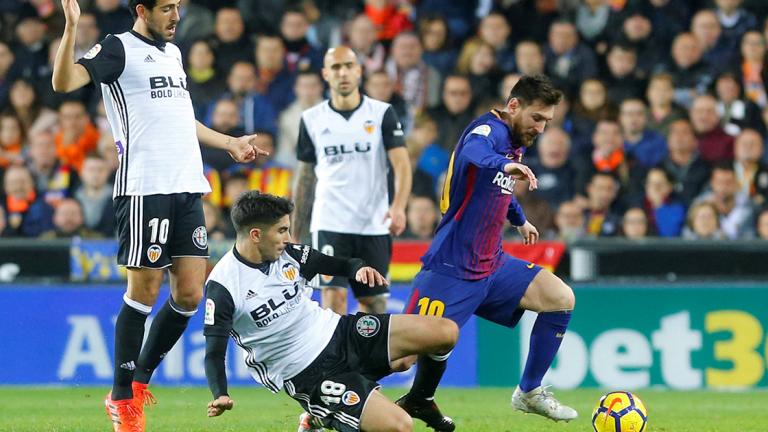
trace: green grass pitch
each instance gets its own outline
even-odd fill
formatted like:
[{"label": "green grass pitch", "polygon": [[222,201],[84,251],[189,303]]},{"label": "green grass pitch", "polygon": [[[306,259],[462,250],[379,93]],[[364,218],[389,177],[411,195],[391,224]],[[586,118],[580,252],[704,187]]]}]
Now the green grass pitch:
[{"label": "green grass pitch", "polygon": [[[235,387],[230,390],[235,401],[235,409],[218,418],[210,419],[205,416],[210,394],[203,388],[156,387],[152,389],[160,403],[147,411],[147,430],[151,432],[177,431],[184,432],[276,432],[295,431],[300,407],[285,394],[273,395],[261,388]],[[646,390],[637,392],[649,409],[649,432],[768,432],[768,392],[681,392]],[[103,397],[108,389],[91,387],[75,388],[48,388],[0,387],[0,432],[75,432],[106,431],[112,430],[103,409]],[[512,389],[483,388],[479,389],[447,389],[439,389],[437,399],[445,413],[453,417],[457,424],[457,431],[488,432],[522,431],[538,432],[553,431],[591,431],[590,415],[602,392],[596,389],[555,392],[560,399],[578,410],[580,418],[570,424],[555,423],[537,416],[513,412],[509,405]],[[386,389],[384,394],[393,399],[402,394],[404,389]],[[416,421],[415,431],[427,431],[422,422]]]}]

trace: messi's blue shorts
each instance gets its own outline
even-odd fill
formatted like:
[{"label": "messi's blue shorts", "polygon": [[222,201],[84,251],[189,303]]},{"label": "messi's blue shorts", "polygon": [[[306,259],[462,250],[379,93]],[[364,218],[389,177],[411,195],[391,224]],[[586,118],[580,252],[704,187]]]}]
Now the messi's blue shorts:
[{"label": "messi's blue shorts", "polygon": [[533,279],[542,268],[532,263],[504,254],[501,265],[489,276],[478,280],[465,280],[423,269],[414,278],[412,291],[403,313],[440,316],[453,320],[461,328],[473,314],[506,327],[514,327],[521,317],[524,311],[518,307],[521,299]]}]

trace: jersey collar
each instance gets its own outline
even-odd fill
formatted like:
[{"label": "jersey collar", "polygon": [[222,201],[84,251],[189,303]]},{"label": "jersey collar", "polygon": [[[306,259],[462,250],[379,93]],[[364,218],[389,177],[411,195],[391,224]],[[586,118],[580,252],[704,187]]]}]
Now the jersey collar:
[{"label": "jersey collar", "polygon": [[274,261],[265,261],[261,263],[254,263],[250,261],[245,258],[237,251],[236,247],[233,246],[233,253],[236,259],[245,265],[251,268],[256,269],[260,271],[266,275],[268,275],[270,266]]},{"label": "jersey collar", "polygon": [[139,39],[147,44],[157,47],[159,49],[164,52],[166,43],[165,41],[158,41],[151,39],[148,38],[133,30],[130,30],[130,33]]},{"label": "jersey collar", "polygon": [[347,120],[349,120],[356,110],[361,107],[364,101],[365,95],[361,94],[360,101],[357,106],[350,110],[339,110],[333,106],[331,99],[328,100],[328,104],[331,109],[341,115]]}]

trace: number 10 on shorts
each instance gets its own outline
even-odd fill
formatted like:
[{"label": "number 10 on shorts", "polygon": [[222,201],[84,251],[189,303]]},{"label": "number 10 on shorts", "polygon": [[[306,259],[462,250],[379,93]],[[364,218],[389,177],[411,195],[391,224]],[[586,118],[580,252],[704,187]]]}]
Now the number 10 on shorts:
[{"label": "number 10 on shorts", "polygon": [[169,219],[151,218],[148,224],[151,231],[150,238],[150,243],[160,242],[158,243],[163,244],[167,243],[169,232]]},{"label": "number 10 on shorts", "polygon": [[432,300],[428,297],[423,297],[418,300],[419,311],[419,315],[426,315],[431,316],[442,317],[445,310],[445,306],[443,302],[439,300]]}]

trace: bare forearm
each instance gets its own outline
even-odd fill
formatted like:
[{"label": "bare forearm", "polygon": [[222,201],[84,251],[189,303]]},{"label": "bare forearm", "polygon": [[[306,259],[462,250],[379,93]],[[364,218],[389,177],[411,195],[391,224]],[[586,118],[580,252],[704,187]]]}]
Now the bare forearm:
[{"label": "bare forearm", "polygon": [[309,224],[311,217],[311,213],[314,201],[315,188],[316,184],[316,176],[314,170],[314,164],[303,162],[299,162],[297,183],[293,195],[295,206],[292,223],[292,235],[296,242],[308,235]]},{"label": "bare forearm", "polygon": [[209,128],[198,121],[196,121],[196,131],[198,140],[206,146],[227,150],[229,141],[231,138],[230,136],[219,132]]},{"label": "bare forearm", "polygon": [[390,158],[394,173],[394,195],[392,205],[403,209],[406,207],[412,188],[412,173],[409,156],[404,148],[399,148],[390,151]]},{"label": "bare forearm", "polygon": [[55,57],[52,78],[52,87],[57,92],[70,92],[86,84],[87,82],[81,84],[75,79],[76,75],[75,71],[76,67],[83,68],[74,63],[74,46],[76,34],[76,25],[67,24],[65,27],[60,44]]}]

